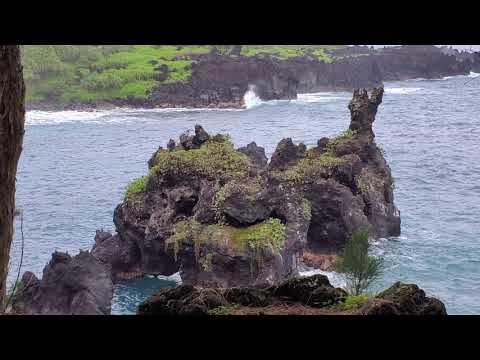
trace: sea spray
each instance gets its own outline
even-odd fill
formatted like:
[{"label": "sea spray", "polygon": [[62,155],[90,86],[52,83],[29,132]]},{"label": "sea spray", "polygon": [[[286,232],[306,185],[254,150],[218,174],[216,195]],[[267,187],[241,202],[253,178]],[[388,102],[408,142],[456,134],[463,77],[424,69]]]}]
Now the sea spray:
[{"label": "sea spray", "polygon": [[245,93],[244,98],[244,102],[246,109],[250,109],[259,105],[263,102],[262,101],[258,96],[255,91],[255,86],[251,85],[249,85],[248,91]]}]

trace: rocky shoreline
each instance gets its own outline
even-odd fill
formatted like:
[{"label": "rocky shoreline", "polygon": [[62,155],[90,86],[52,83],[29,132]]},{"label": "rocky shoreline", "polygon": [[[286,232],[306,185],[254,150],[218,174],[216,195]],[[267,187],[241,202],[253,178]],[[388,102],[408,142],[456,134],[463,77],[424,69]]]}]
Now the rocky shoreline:
[{"label": "rocky shoreline", "polygon": [[373,297],[366,297],[352,303],[348,302],[348,294],[342,289],[333,287],[326,276],[320,275],[291,279],[274,286],[263,288],[246,287],[242,288],[202,288],[184,285],[171,289],[165,289],[139,305],[137,314],[145,316],[195,316],[218,315],[365,315],[373,316],[410,315],[436,316],[447,315],[444,304],[438,299],[427,297],[424,291],[413,284],[396,283],[389,288]]},{"label": "rocky shoreline", "polygon": [[332,51],[335,61],[327,63],[312,57],[305,56],[282,60],[267,56],[226,56],[216,53],[195,56],[191,77],[188,81],[169,84],[158,84],[145,99],[134,98],[80,103],[61,104],[53,100],[25,104],[28,110],[56,111],[63,110],[79,110],[84,111],[127,107],[132,108],[244,108],[243,97],[251,87],[262,101],[296,98],[298,94],[326,91],[351,91],[356,88],[370,89],[382,85],[384,81],[393,81],[420,78],[431,79],[442,78],[446,76],[465,75],[480,68],[480,56],[476,54],[466,54],[425,45],[412,45],[384,49],[374,50],[359,46]]}]

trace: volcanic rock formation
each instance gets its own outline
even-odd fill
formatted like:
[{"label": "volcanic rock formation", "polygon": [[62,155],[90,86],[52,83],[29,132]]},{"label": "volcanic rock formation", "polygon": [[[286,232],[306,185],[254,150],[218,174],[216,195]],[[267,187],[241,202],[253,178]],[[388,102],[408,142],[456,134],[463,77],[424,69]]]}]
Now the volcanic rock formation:
[{"label": "volcanic rock formation", "polygon": [[81,252],[73,258],[67,253],[56,252],[52,254],[52,258],[43,271],[43,276],[40,281],[32,272],[25,272],[14,297],[13,306],[14,312],[19,314],[34,315],[110,315],[111,307],[110,303],[113,295],[113,285],[109,271],[88,252]]},{"label": "volcanic rock formation", "polygon": [[375,144],[372,125],[383,96],[383,88],[375,88],[369,97],[366,91],[355,90],[350,104],[351,122],[349,129],[335,139],[320,138],[318,146],[308,150],[304,144],[295,145],[291,139],[283,139],[278,145],[269,164],[262,148],[253,143],[236,150],[226,135],[211,136],[200,126],[195,126],[195,134],[184,133],[178,141],[170,140],[167,149],[159,148],[150,159],[148,175],[137,180],[128,187],[125,200],[115,208],[114,217],[117,234],[98,232],[92,255],[110,268],[114,280],[143,274],[170,275],[179,271],[184,284],[220,287],[256,285],[272,285],[298,274],[298,261],[304,250],[316,253],[338,253],[352,234],[366,225],[372,238],[400,235],[400,215],[393,202],[393,178],[381,151]]}]

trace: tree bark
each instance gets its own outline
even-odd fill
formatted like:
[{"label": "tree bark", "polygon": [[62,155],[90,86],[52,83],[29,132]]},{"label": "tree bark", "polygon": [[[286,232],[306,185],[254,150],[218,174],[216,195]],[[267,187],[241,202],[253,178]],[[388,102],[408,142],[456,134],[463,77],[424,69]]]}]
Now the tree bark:
[{"label": "tree bark", "polygon": [[9,263],[9,257],[13,233],[13,225],[15,209],[15,192],[17,165],[22,150],[25,116],[25,108],[24,104],[25,90],[21,60],[20,49],[18,45],[0,45],[0,311],[2,313],[6,298],[6,286]]}]

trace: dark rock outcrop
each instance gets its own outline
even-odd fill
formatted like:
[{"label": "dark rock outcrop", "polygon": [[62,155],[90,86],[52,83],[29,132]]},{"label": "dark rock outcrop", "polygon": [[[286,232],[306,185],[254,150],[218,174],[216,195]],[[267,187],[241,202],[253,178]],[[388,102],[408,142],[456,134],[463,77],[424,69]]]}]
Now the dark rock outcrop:
[{"label": "dark rock outcrop", "polygon": [[181,106],[204,107],[208,106],[225,107],[237,107],[243,105],[243,95],[252,87],[261,100],[286,99],[294,99],[300,93],[343,90],[350,91],[356,88],[364,88],[371,89],[382,85],[384,81],[406,80],[416,78],[441,78],[445,76],[464,75],[478,68],[478,56],[447,52],[435,46],[429,45],[408,45],[375,50],[361,45],[330,51],[334,61],[325,62],[310,56],[297,57],[281,60],[269,56],[237,57],[215,55],[199,56],[192,69],[192,78],[187,84],[159,85],[153,92],[150,101],[156,104],[168,104],[172,106]]},{"label": "dark rock outcrop", "polygon": [[81,252],[77,255],[72,257],[66,253],[56,252],[52,254],[52,259],[44,269],[42,279],[38,280],[33,273],[27,272],[22,276],[20,288],[14,298],[13,307],[15,313],[30,315],[106,315],[111,313],[111,299],[113,295],[113,284],[108,270],[88,252]]},{"label": "dark rock outcrop", "polygon": [[439,299],[427,297],[424,291],[414,284],[404,284],[398,281],[388,289],[382,292],[374,299],[366,302],[358,312],[366,315],[447,315],[446,309],[443,303]]},{"label": "dark rock outcrop", "polygon": [[190,286],[180,286],[173,289],[165,289],[139,305],[137,314],[142,315],[208,315],[211,310],[220,307],[236,305],[251,307],[261,307],[286,303],[297,303],[312,307],[320,308],[335,304],[345,299],[347,295],[344,290],[332,287],[327,278],[321,274],[308,278],[291,279],[279,285],[265,288],[256,287],[252,288],[201,288]]},{"label": "dark rock outcrop", "polygon": [[347,299],[347,293],[339,288],[335,288],[329,283],[328,278],[322,275],[316,275],[309,277],[291,279],[276,286],[266,287],[220,288],[201,288],[187,285],[161,291],[138,306],[137,315],[209,315],[263,314],[268,308],[268,313],[274,315],[288,314],[293,315],[309,314],[324,315],[394,315],[447,315],[445,308],[442,302],[434,298],[426,297],[424,292],[415,285],[408,285],[397,283],[376,297],[368,300],[358,307],[347,310],[342,310],[342,303]]},{"label": "dark rock outcrop", "polygon": [[234,287],[252,285],[273,285],[298,273],[297,262],[305,248],[313,255],[338,253],[352,234],[364,226],[368,227],[371,237],[384,237],[400,235],[400,216],[393,202],[393,181],[390,170],[380,150],[375,144],[372,126],[377,109],[382,100],[383,89],[378,88],[369,97],[366,91],[355,91],[349,107],[352,119],[349,129],[339,137],[332,139],[321,138],[317,147],[308,150],[304,144],[294,145],[291,139],[282,139],[267,165],[264,150],[253,143],[236,151],[228,138],[222,135],[211,136],[200,126],[195,126],[195,135],[183,134],[178,142],[171,140],[167,149],[159,148],[149,161],[149,173],[145,188],[128,197],[115,209],[114,218],[117,234],[98,233],[92,254],[110,269],[114,280],[143,274],[170,275],[179,271],[184,284],[218,287]]},{"label": "dark rock outcrop", "polygon": [[267,165],[268,161],[267,157],[266,157],[264,148],[259,146],[254,142],[253,142],[244,147],[242,147],[237,150],[241,152],[248,156],[253,164],[254,165],[260,168],[264,168]]}]

